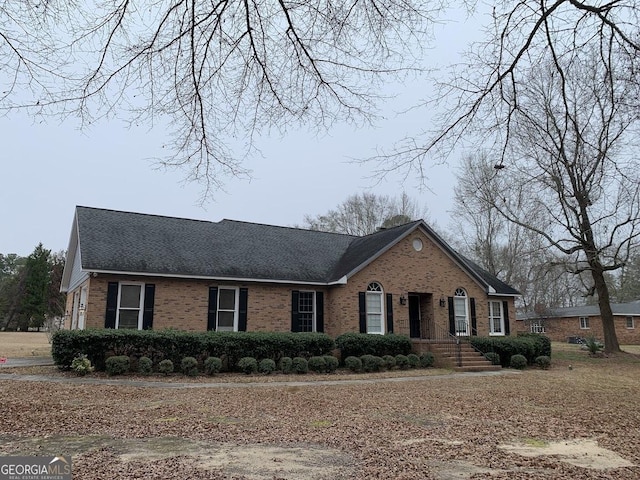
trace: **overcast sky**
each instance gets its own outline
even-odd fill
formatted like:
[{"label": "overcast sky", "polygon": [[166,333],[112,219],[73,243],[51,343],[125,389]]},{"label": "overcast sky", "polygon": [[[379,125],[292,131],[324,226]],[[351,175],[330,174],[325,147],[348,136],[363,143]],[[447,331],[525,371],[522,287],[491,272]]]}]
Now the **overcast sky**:
[{"label": "overcast sky", "polygon": [[[78,205],[215,221],[225,218],[244,221],[289,226],[302,224],[305,214],[317,215],[335,207],[350,195],[363,192],[398,195],[404,191],[421,206],[428,208],[430,219],[439,230],[446,230],[451,215],[455,160],[444,166],[435,166],[427,171],[429,189],[420,189],[417,180],[391,177],[380,183],[370,178],[373,165],[351,163],[350,159],[372,156],[377,146],[390,147],[394,141],[419,130],[418,122],[429,122],[428,112],[415,112],[410,115],[397,116],[393,113],[428,95],[429,85],[417,81],[409,87],[389,86],[403,94],[383,107],[388,118],[373,127],[356,129],[346,126],[338,126],[325,135],[318,137],[303,130],[290,132],[285,136],[262,139],[259,144],[263,155],[247,162],[246,166],[253,171],[253,180],[228,180],[224,192],[217,192],[214,201],[199,205],[201,186],[183,183],[184,173],[178,170],[155,170],[152,159],[163,155],[164,130],[158,126],[150,131],[147,125],[131,130],[119,121],[101,122],[88,131],[80,132],[73,120],[62,123],[51,119],[45,124],[22,113],[0,118],[0,129],[2,133],[0,199],[0,253],[30,254],[39,242],[52,251],[66,250],[75,206]],[[456,59],[456,53],[464,48],[468,32],[476,29],[472,23],[457,22],[437,29],[436,48],[429,54],[435,64],[443,65]]]}]

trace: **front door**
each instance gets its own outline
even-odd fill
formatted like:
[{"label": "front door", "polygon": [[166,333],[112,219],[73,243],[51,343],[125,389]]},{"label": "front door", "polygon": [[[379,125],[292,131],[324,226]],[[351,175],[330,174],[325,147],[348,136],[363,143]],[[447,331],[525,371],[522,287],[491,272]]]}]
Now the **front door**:
[{"label": "front door", "polygon": [[420,296],[416,294],[409,294],[408,298],[409,300],[409,318],[410,334],[410,338],[421,338],[421,317],[420,300]]}]

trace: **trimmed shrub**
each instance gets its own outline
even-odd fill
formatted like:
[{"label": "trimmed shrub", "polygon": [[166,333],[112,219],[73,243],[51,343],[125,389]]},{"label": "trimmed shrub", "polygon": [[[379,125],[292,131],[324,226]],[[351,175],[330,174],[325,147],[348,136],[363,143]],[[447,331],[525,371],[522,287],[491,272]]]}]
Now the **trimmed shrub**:
[{"label": "trimmed shrub", "polygon": [[308,365],[308,361],[303,357],[294,357],[292,360],[292,371],[297,374],[305,374],[307,373],[309,368]]},{"label": "trimmed shrub", "polygon": [[269,358],[265,359],[263,359],[259,362],[258,367],[258,371],[261,373],[266,374],[270,374],[276,370],[276,366],[275,361]]},{"label": "trimmed shrub", "polygon": [[71,368],[77,375],[82,376],[92,372],[95,368],[91,365],[91,361],[84,354],[80,354],[74,358],[71,365]]},{"label": "trimmed shrub", "polygon": [[428,368],[433,366],[435,359],[433,353],[429,352],[425,352],[420,355],[419,359],[419,363],[421,368]]},{"label": "trimmed shrub", "polygon": [[106,363],[106,370],[107,374],[111,376],[123,374],[128,372],[130,368],[130,360],[129,356],[123,355],[118,356],[114,356],[107,358]]},{"label": "trimmed shrub", "polygon": [[500,360],[500,356],[498,353],[492,352],[488,352],[484,354],[484,357],[492,363],[492,365],[499,365],[501,364]]},{"label": "trimmed shrub", "polygon": [[204,363],[204,370],[205,374],[210,375],[214,375],[220,372],[222,368],[222,360],[217,357],[208,357]]},{"label": "trimmed shrub", "polygon": [[535,362],[537,366],[541,369],[545,370],[549,369],[551,365],[551,361],[550,357],[542,355],[543,356],[540,356],[536,357]]},{"label": "trimmed shrub", "polygon": [[382,358],[378,356],[372,355],[364,355],[360,357],[360,359],[362,364],[362,368],[364,372],[378,372],[383,368],[384,362]]},{"label": "trimmed shrub", "polygon": [[535,356],[546,356],[551,357],[551,342],[550,338],[544,335],[535,333],[518,333],[518,337],[532,339],[535,343]]},{"label": "trimmed shrub", "polygon": [[355,333],[346,333],[337,337],[335,341],[336,347],[340,349],[342,359],[351,356],[359,357],[366,355],[382,356],[387,355],[407,354],[411,352],[411,341],[408,336],[391,334],[383,335],[374,335]]},{"label": "trimmed shrub", "polygon": [[386,370],[390,370],[394,368],[396,365],[396,361],[394,356],[390,355],[385,355],[382,357],[383,361],[383,366]]},{"label": "trimmed shrub", "polygon": [[409,360],[407,356],[402,354],[399,354],[395,356],[395,362],[397,367],[402,370],[405,370],[409,368]]},{"label": "trimmed shrub", "polygon": [[172,361],[168,359],[167,359],[160,361],[158,365],[158,372],[159,372],[165,375],[168,375],[174,372],[174,365]]},{"label": "trimmed shrub", "polygon": [[410,368],[418,368],[420,364],[420,359],[417,354],[411,353],[407,356],[408,363]]},{"label": "trimmed shrub", "polygon": [[282,357],[279,362],[279,368],[284,374],[288,374],[292,373],[292,358],[290,357]]},{"label": "trimmed shrub", "polygon": [[312,356],[308,361],[308,369],[312,371],[312,372],[321,373],[325,372],[326,368],[326,361],[324,356]]},{"label": "trimmed shrub", "polygon": [[525,356],[518,354],[511,356],[510,363],[510,367],[516,369],[522,370],[522,369],[526,368],[527,364],[527,360]]},{"label": "trimmed shrub", "polygon": [[469,341],[476,349],[485,354],[490,352],[494,352],[498,354],[503,367],[509,367],[511,357],[516,354],[524,356],[529,364],[533,364],[536,357],[540,355],[539,351],[541,351],[546,343],[545,337],[537,334],[525,335],[513,337],[470,337]]},{"label": "trimmed shrub", "polygon": [[239,371],[248,375],[252,374],[257,372],[258,366],[257,360],[253,357],[242,357],[237,363],[237,367]]},{"label": "trimmed shrub", "polygon": [[138,373],[139,373],[143,375],[148,375],[152,373],[153,369],[153,363],[151,359],[145,356],[142,357],[138,359]]},{"label": "trimmed shrub", "polygon": [[346,368],[347,368],[353,372],[360,372],[362,369],[362,362],[360,358],[354,356],[350,356],[345,358],[344,363]]},{"label": "trimmed shrub", "polygon": [[192,357],[184,357],[181,362],[181,369],[184,374],[188,376],[197,376],[199,372],[198,371],[198,362],[196,358]]},{"label": "trimmed shrub", "polygon": [[324,358],[325,359],[326,371],[328,373],[333,373],[338,369],[339,365],[339,361],[335,356],[331,355],[325,355]]}]

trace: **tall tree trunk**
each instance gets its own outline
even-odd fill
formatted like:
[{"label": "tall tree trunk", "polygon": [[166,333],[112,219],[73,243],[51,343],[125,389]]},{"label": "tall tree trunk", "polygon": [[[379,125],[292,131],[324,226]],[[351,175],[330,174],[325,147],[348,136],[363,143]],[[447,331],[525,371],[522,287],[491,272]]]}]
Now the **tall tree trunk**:
[{"label": "tall tree trunk", "polygon": [[606,283],[603,270],[596,268],[592,270],[592,277],[594,281],[595,289],[598,296],[598,300],[604,335],[605,353],[612,353],[621,352],[616,332],[613,315],[610,303],[609,289]]}]

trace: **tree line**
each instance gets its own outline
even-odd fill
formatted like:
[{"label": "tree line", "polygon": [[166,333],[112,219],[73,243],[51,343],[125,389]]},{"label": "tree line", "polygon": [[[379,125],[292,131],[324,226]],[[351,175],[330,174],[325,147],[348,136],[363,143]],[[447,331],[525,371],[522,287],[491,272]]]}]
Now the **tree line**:
[{"label": "tree line", "polygon": [[65,311],[65,295],[59,292],[65,260],[64,252],[53,253],[40,243],[28,257],[21,257],[15,254],[0,254],[0,330],[18,330],[25,331],[31,328],[39,330],[44,327],[62,319]]}]

